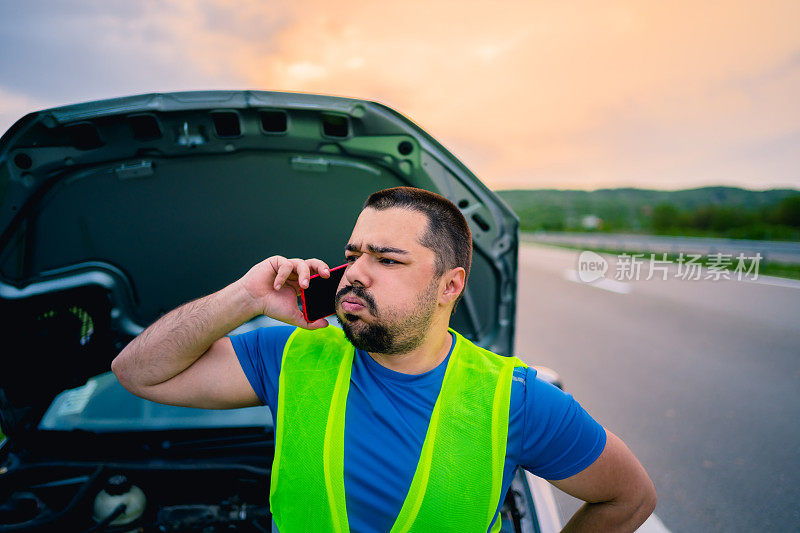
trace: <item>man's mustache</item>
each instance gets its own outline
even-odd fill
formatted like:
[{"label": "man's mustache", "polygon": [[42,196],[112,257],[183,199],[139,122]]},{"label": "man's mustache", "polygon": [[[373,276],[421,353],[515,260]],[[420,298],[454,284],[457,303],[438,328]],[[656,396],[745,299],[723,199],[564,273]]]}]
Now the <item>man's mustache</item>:
[{"label": "man's mustache", "polygon": [[374,300],[372,297],[363,287],[353,285],[344,287],[337,292],[335,301],[338,305],[344,297],[352,293],[355,296],[363,301],[367,306],[370,312],[374,315],[376,314],[376,305]]}]

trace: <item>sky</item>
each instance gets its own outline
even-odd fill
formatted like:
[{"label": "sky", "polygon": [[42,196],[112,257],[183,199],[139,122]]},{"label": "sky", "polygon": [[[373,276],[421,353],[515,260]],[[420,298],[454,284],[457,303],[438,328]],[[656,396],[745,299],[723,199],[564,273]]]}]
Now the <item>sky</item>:
[{"label": "sky", "polygon": [[597,1],[543,2],[356,1],[288,0],[64,1],[0,0],[0,132],[29,111],[66,104],[133,94],[182,90],[245,89],[322,93],[374,100],[389,105],[426,129],[494,189],[523,188],[592,189],[614,187],[673,189],[723,185],[760,189],[800,186],[800,1]]}]

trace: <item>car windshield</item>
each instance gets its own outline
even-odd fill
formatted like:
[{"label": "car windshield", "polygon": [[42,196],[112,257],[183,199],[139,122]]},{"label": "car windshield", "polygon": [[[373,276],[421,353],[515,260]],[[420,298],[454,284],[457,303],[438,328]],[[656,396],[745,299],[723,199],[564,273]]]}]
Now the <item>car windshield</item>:
[{"label": "car windshield", "polygon": [[[273,428],[272,416],[268,407],[264,406],[217,410],[182,407],[160,404],[135,396],[123,387],[111,371],[90,378],[83,386],[63,391],[54,399],[39,424],[39,429],[60,431],[83,430],[95,432],[105,432],[243,427],[258,427]],[[280,325],[278,321],[261,316],[249,321],[233,331],[230,335],[241,334],[256,328]]]}]

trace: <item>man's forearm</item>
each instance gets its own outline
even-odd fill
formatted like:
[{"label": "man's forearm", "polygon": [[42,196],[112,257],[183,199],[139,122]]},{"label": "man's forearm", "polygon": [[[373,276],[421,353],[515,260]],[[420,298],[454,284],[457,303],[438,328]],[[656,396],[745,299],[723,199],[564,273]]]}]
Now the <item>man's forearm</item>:
[{"label": "man's forearm", "polygon": [[607,438],[603,452],[591,465],[580,472],[566,479],[550,481],[552,484],[565,492],[590,503],[583,505],[568,522],[563,530],[568,532],[585,531],[611,531],[616,532],[635,531],[654,510],[657,504],[657,494],[652,481],[643,467],[622,440],[609,430],[605,430]]},{"label": "man's forearm", "polygon": [[218,339],[259,313],[253,299],[240,283],[236,282],[211,295],[195,300],[173,310],[156,321],[132,341],[112,362],[112,369],[120,381],[132,388],[151,386],[167,381],[190,366]]},{"label": "man's forearm", "polygon": [[656,503],[644,498],[640,505],[623,505],[612,502],[596,503],[585,503],[571,518],[562,531],[571,533],[596,531],[611,532],[633,532],[642,524],[653,511]]}]

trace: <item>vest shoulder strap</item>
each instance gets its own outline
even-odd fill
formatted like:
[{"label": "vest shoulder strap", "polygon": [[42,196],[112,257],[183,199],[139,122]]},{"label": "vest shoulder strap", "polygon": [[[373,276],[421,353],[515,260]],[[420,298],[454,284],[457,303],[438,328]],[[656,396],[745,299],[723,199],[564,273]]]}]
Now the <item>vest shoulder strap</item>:
[{"label": "vest shoulder strap", "polygon": [[495,513],[500,497],[507,442],[511,381],[514,367],[525,365],[517,359],[497,355],[479,347],[451,329],[456,341],[445,375],[440,394],[434,407],[418,465],[408,494],[391,532],[424,532],[429,531],[458,532],[486,532]]},{"label": "vest shoulder strap", "polygon": [[281,531],[321,531],[348,532],[343,470],[344,420],[354,349],[338,328],[330,326],[317,330],[304,330],[299,328],[292,333],[284,349],[280,374],[277,406],[275,420],[275,451],[271,476],[270,495],[270,507],[276,524]]}]

